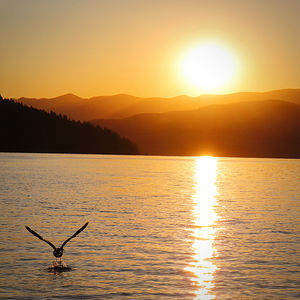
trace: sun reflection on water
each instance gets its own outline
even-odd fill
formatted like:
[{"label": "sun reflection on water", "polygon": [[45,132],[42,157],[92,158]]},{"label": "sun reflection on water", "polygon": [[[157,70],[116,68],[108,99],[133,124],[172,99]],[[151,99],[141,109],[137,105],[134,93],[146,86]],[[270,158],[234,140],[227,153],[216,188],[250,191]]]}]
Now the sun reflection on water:
[{"label": "sun reflection on water", "polygon": [[193,251],[194,249],[193,261],[187,269],[194,274],[194,282],[197,287],[197,293],[195,299],[215,299],[215,297],[209,293],[213,286],[213,275],[216,270],[216,266],[211,259],[215,251],[213,244],[215,236],[215,229],[213,225],[217,221],[218,216],[214,209],[216,202],[216,195],[218,194],[215,182],[216,182],[217,168],[217,158],[204,156],[196,159],[195,170],[195,194],[193,198],[195,204],[194,209],[194,226],[192,230],[193,240]]}]

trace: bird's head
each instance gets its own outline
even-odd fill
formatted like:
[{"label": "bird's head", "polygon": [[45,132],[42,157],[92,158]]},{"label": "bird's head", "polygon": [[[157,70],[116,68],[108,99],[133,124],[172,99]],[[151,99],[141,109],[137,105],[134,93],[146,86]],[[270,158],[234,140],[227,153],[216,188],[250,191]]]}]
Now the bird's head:
[{"label": "bird's head", "polygon": [[62,257],[63,253],[63,248],[57,248],[53,251],[53,255],[57,258],[58,258]]}]

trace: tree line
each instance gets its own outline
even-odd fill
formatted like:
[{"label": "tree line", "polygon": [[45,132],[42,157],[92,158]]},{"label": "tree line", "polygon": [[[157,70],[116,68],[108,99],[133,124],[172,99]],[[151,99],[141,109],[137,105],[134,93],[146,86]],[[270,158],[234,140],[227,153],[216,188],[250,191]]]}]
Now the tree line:
[{"label": "tree line", "polygon": [[57,114],[52,111],[50,113],[27,106],[9,99],[3,99],[0,95],[0,151],[3,152],[68,153],[105,154],[138,154],[138,147],[128,139],[120,137],[120,135],[108,129],[95,126],[90,123],[71,120],[66,115]]}]

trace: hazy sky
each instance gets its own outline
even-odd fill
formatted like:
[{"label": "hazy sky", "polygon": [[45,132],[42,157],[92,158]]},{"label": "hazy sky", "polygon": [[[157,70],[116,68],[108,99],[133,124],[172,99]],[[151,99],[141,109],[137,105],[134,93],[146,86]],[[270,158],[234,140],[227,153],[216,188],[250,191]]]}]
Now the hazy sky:
[{"label": "hazy sky", "polygon": [[217,92],[224,93],[243,91],[263,91],[275,89],[300,87],[300,0],[193,0],[21,0],[0,0],[0,35],[1,39],[0,52],[0,93],[6,97],[52,97],[67,93],[74,93],[83,97],[124,93],[145,97],[154,96],[168,97],[185,94],[191,95],[202,94],[201,90],[192,89],[183,79],[178,66],[180,58],[188,49],[204,40],[212,39],[231,51],[238,63],[238,75],[232,83]]}]

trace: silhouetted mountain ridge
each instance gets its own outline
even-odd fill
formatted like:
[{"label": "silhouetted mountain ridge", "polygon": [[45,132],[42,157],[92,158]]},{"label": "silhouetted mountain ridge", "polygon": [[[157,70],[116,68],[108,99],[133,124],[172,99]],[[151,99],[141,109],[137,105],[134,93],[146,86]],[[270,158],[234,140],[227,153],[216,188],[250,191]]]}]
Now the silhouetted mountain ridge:
[{"label": "silhouetted mountain ridge", "polygon": [[202,95],[198,97],[180,96],[169,98],[154,97],[150,98],[145,98],[137,97],[125,94],[121,94],[110,96],[101,96],[84,99],[72,94],[68,94],[51,99],[47,98],[40,99],[26,98],[21,98],[16,101],[41,109],[67,115],[70,119],[85,121],[96,119],[124,118],[143,113],[164,113],[170,111],[187,111],[214,104],[225,104],[252,101],[262,101],[270,99],[276,99],[291,102],[300,105],[300,89],[286,89],[259,93],[255,92],[247,92],[219,95]]},{"label": "silhouetted mountain ridge", "polygon": [[123,119],[97,120],[93,123],[107,127],[129,138],[137,143],[142,153],[162,155],[193,155],[210,154],[218,156],[268,157],[294,157],[300,158],[300,106],[290,102],[275,100],[268,100],[264,101],[252,101],[220,105],[211,105],[194,110],[178,112],[170,112],[159,114],[141,114]]}]

